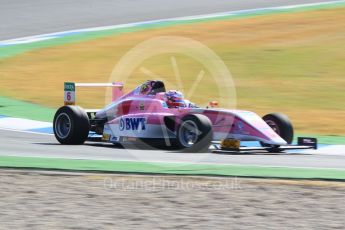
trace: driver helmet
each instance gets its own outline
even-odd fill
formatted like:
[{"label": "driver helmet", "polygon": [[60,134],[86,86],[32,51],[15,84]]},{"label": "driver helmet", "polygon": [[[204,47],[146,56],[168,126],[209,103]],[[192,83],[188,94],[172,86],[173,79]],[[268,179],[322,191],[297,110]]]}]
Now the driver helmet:
[{"label": "driver helmet", "polygon": [[166,101],[167,104],[169,108],[173,107],[177,108],[178,107],[185,107],[185,101],[182,99],[184,98],[183,93],[176,90],[169,90],[169,91],[165,93]]}]

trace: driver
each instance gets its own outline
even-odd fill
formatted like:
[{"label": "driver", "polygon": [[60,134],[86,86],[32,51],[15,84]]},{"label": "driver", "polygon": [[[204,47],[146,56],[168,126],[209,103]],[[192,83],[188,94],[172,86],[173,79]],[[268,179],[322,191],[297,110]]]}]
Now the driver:
[{"label": "driver", "polygon": [[174,108],[187,107],[191,108],[192,107],[196,107],[194,104],[187,100],[182,99],[184,98],[183,93],[176,90],[169,90],[169,91],[165,93],[165,100],[169,108]]}]

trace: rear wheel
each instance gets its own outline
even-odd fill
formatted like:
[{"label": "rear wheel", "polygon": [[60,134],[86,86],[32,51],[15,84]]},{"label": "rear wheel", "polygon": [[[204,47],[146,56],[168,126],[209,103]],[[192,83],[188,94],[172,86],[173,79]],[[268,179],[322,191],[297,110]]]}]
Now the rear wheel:
[{"label": "rear wheel", "polygon": [[[292,124],[288,117],[286,115],[279,113],[271,113],[273,114],[268,114],[263,117],[262,119],[283,139],[289,144],[291,144],[293,140],[293,137],[294,133]],[[261,145],[265,147],[272,147],[272,152],[279,152],[279,146],[266,144],[262,142],[261,141]]]},{"label": "rear wheel", "polygon": [[207,152],[213,138],[212,125],[210,120],[206,116],[199,114],[193,115],[188,115],[182,118],[181,123],[177,130],[177,139],[176,137],[177,146],[185,152]]},{"label": "rear wheel", "polygon": [[53,124],[54,134],[57,140],[62,144],[83,144],[87,138],[89,133],[90,124],[89,119],[85,111],[81,108],[77,106],[63,106],[57,110],[56,115],[55,113]]}]

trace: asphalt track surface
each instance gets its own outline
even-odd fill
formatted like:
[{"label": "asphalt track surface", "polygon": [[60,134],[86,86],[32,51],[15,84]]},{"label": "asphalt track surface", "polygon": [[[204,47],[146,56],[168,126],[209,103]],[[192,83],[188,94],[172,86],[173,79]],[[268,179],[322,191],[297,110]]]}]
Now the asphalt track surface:
[{"label": "asphalt track surface", "polygon": [[[196,1],[184,0],[165,1],[161,0],[141,0],[135,1],[121,0],[115,1],[109,0],[101,1],[87,0],[61,1],[43,0],[32,1],[18,0],[0,0],[0,21],[0,40],[10,39],[39,34],[91,27],[104,26],[125,23],[184,16],[248,9],[318,2],[323,2],[319,0],[245,0],[238,1],[232,0],[200,0]],[[82,146],[63,146],[58,144],[53,136],[10,131],[0,130],[0,155],[25,156],[54,157],[77,159],[127,160],[199,163],[232,164],[270,166],[309,167],[318,168],[336,168],[343,169],[345,164],[345,156],[333,154],[326,155],[297,153],[293,154],[256,154],[252,155],[186,154],[162,151],[132,150],[119,149],[111,145],[88,143]]]},{"label": "asphalt track surface", "polygon": [[74,159],[112,160],[119,161],[136,161],[157,162],[192,163],[215,164],[230,164],[260,166],[269,166],[319,168],[328,168],[343,169],[345,164],[345,156],[332,155],[293,153],[286,153],[272,154],[266,153],[244,154],[234,154],[196,153],[185,153],[170,151],[156,150],[126,149],[119,148],[107,143],[103,143],[87,142],[86,144],[78,146],[72,146],[60,145],[55,139],[54,135],[31,134],[13,131],[8,131],[0,130],[1,142],[0,155],[36,157]]},{"label": "asphalt track surface", "polygon": [[188,16],[238,10],[253,9],[258,8],[320,2],[328,2],[324,0],[223,0],[103,0],[99,1],[93,0],[36,0],[32,1],[22,0],[0,0],[0,40],[5,40],[28,36],[69,30],[112,25],[135,22],[176,17]]}]

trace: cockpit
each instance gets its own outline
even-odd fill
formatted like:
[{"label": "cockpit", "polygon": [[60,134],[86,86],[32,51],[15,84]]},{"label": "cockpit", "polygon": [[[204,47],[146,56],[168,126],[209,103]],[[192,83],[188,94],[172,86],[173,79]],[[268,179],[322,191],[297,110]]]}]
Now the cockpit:
[{"label": "cockpit", "polygon": [[166,105],[170,108],[196,108],[195,104],[194,104],[189,101],[184,99],[183,93],[176,90],[171,90],[167,91],[163,82],[158,80],[150,80],[144,83],[135,90],[136,94],[141,95],[154,96],[158,99],[164,101]]}]

